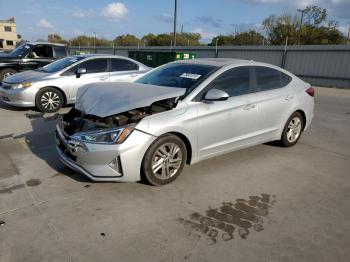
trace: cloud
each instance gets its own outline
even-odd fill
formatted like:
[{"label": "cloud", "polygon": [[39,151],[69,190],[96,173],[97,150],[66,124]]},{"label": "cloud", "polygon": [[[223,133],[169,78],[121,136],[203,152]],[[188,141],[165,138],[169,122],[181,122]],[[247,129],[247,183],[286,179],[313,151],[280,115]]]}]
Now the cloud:
[{"label": "cloud", "polygon": [[91,17],[96,15],[96,12],[93,10],[92,9],[84,10],[78,8],[76,9],[72,12],[72,14],[73,16],[79,18]]},{"label": "cloud", "polygon": [[43,29],[52,29],[53,27],[51,23],[44,19],[41,19],[37,24],[36,22],[36,26]]},{"label": "cloud", "polygon": [[194,33],[198,33],[200,34],[203,41],[204,42],[210,42],[212,38],[218,35],[218,33],[206,31],[205,29],[201,28],[196,28],[191,31]]},{"label": "cloud", "polygon": [[109,20],[116,21],[123,20],[127,18],[128,9],[126,7],[123,3],[115,2],[116,3],[111,3],[104,7],[102,11],[102,15],[107,19]]},{"label": "cloud", "polygon": [[153,18],[157,20],[162,21],[162,22],[170,24],[173,23],[173,16],[167,14],[164,14],[160,15],[154,15]]},{"label": "cloud", "polygon": [[194,19],[195,22],[202,24],[206,24],[216,28],[222,28],[223,26],[223,20],[214,18],[215,17],[209,16],[199,16]]}]

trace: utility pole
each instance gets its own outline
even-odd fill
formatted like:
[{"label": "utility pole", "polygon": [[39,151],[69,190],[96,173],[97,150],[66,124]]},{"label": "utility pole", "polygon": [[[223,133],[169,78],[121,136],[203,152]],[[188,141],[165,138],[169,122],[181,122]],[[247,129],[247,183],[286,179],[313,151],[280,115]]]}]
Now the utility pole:
[{"label": "utility pole", "polygon": [[174,31],[173,34],[174,32],[173,40],[174,38],[173,42],[173,46],[176,47],[176,32],[177,16],[177,0],[175,0],[174,13]]},{"label": "utility pole", "polygon": [[299,9],[298,8],[298,12],[301,12],[301,16],[299,29],[298,36],[298,43],[300,46],[301,37],[301,33],[303,21],[304,11],[305,10]]},{"label": "utility pole", "polygon": [[93,32],[94,36],[94,53],[96,53],[96,32]]}]

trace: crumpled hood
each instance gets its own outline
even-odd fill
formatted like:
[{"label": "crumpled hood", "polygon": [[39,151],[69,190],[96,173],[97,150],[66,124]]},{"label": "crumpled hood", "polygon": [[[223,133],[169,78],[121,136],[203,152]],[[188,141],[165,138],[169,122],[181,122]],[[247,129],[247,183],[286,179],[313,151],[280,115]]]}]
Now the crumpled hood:
[{"label": "crumpled hood", "polygon": [[28,71],[26,71],[11,75],[6,78],[4,82],[9,83],[21,83],[25,81],[38,80],[43,77],[45,77],[49,75],[48,73],[38,71],[30,70]]},{"label": "crumpled hood", "polygon": [[77,94],[77,98],[75,108],[84,113],[94,115],[100,117],[105,117],[118,114],[124,112],[134,109],[148,106],[157,101],[181,96],[186,93],[186,88],[167,87],[134,83],[101,83],[89,84],[79,88]]}]

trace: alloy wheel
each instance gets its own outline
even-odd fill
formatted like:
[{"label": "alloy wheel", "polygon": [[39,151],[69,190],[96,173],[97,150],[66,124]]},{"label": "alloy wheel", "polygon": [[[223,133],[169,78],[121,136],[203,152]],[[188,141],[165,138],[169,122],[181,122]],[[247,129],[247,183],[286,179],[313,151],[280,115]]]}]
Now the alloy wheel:
[{"label": "alloy wheel", "polygon": [[163,180],[168,179],[174,176],[177,172],[181,166],[183,160],[182,153],[180,148],[177,144],[173,143],[166,143],[157,148],[157,149],[153,155],[152,160],[152,171],[155,176],[159,179]]},{"label": "alloy wheel", "polygon": [[41,101],[42,106],[46,109],[53,110],[57,109],[57,108],[60,104],[60,98],[55,92],[49,91],[43,94],[40,101]]},{"label": "alloy wheel", "polygon": [[299,117],[296,117],[292,118],[288,125],[287,135],[287,139],[289,143],[293,143],[297,140],[301,133],[302,127],[301,121]]}]

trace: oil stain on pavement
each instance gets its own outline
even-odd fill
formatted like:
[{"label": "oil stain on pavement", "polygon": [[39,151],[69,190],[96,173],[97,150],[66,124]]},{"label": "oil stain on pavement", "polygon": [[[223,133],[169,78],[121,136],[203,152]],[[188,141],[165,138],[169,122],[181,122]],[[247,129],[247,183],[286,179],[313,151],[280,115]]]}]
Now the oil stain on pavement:
[{"label": "oil stain on pavement", "polygon": [[253,231],[258,232],[264,230],[264,220],[269,219],[269,212],[276,202],[275,195],[263,194],[259,196],[249,196],[249,200],[243,199],[238,199],[233,202],[223,202],[221,206],[217,208],[210,208],[203,214],[196,212],[189,215],[189,219],[181,218],[176,219],[187,229],[188,234],[197,238],[205,237],[209,245],[216,244],[219,240],[228,241],[234,239],[236,233],[242,239],[247,239],[248,235]]}]

